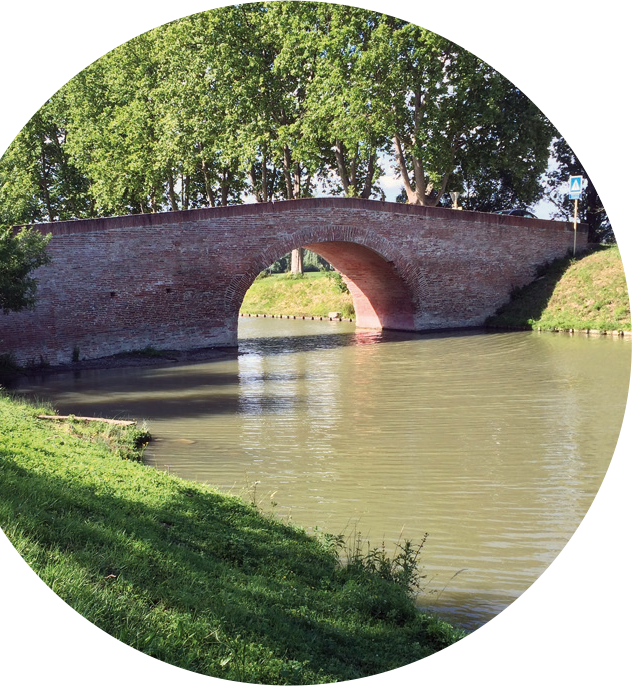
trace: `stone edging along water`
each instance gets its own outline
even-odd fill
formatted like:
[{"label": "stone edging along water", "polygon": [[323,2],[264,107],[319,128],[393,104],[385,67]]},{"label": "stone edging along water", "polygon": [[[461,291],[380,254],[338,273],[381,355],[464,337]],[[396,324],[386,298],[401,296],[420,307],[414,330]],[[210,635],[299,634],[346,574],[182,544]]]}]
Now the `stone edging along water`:
[{"label": "stone edging along water", "polygon": [[[628,338],[632,338],[632,331],[622,330],[617,330],[607,331],[596,329],[556,329],[551,330],[554,332],[573,334],[583,334],[589,336],[607,336]],[[543,331],[539,326],[537,331]]]},{"label": "stone edging along water", "polygon": [[291,315],[259,314],[243,313],[239,312],[239,317],[248,317],[259,318],[257,317],[268,318],[293,319],[329,321],[341,321],[352,322],[355,320],[351,318],[345,318],[333,315],[339,315],[339,313],[331,313],[327,316],[313,316]]},{"label": "stone edging along water", "polygon": [[[562,329],[558,328],[550,329],[544,329],[540,327],[533,329],[530,327],[524,327],[524,330],[536,330],[539,332],[546,332],[574,334],[582,334],[590,336],[607,336],[628,338],[632,338],[632,331],[622,330],[614,330],[608,331],[597,329]],[[294,319],[330,321],[340,321],[353,322],[353,318],[343,318],[339,316],[333,316],[339,313],[330,313],[329,316],[302,316],[296,315],[262,314],[240,313],[239,317]],[[493,329],[502,328],[514,329],[514,327],[488,327]]]},{"label": "stone edging along water", "polygon": [[[534,329],[530,327],[524,327],[524,330],[535,330],[540,332],[564,333],[573,335],[577,334],[581,334],[589,336],[607,336],[627,338],[632,338],[632,331],[620,330],[580,329],[563,329],[557,328],[549,329],[545,329],[541,327]],[[296,315],[264,314],[240,313],[239,317],[293,319],[331,321],[340,321],[353,322],[353,318],[343,318],[339,316],[333,316],[340,313],[331,313],[327,316],[306,316]],[[516,327],[497,327],[493,326],[486,328],[497,329],[501,328],[511,330],[516,330]]]},{"label": "stone edging along water", "polygon": [[539,326],[535,328],[528,326],[518,327],[490,325],[489,324],[484,327],[491,330],[524,331],[536,331],[540,333],[563,333],[571,335],[581,334],[587,336],[595,337],[604,336],[608,336],[618,338],[632,339],[632,331],[626,330],[614,330],[563,328],[544,328]]}]

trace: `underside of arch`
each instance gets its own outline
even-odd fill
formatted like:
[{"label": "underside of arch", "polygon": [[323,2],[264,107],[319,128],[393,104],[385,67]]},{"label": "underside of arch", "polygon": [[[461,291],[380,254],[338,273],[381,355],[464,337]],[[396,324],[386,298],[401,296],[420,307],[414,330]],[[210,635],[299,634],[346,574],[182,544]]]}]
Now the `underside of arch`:
[{"label": "underside of arch", "polygon": [[361,328],[409,330],[415,330],[415,305],[410,289],[390,262],[376,252],[358,243],[329,241],[302,246],[320,255],[339,271],[348,287],[353,299],[356,316],[356,325]]}]

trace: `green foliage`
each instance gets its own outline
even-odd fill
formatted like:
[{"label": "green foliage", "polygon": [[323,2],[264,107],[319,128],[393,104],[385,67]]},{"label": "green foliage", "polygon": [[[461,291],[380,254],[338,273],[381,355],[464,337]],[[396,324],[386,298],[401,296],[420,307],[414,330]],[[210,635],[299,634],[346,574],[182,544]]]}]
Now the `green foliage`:
[{"label": "green foliage", "polygon": [[482,88],[476,107],[487,113],[468,143],[463,155],[459,155],[459,162],[455,170],[454,183],[462,193],[460,202],[465,209],[490,212],[517,207],[528,207],[543,197],[542,176],[547,169],[550,155],[549,147],[552,137],[557,134],[556,130],[526,96],[499,75],[493,73],[489,70],[490,77]]},{"label": "green foliage", "polygon": [[30,309],[34,307],[36,296],[37,281],[31,273],[36,269],[49,263],[50,258],[46,251],[46,246],[51,236],[44,236],[32,229],[22,228],[17,234],[10,228],[0,226],[0,307],[5,314],[11,311],[16,312],[25,309]]},{"label": "green foliage", "polygon": [[302,280],[305,278],[305,274],[302,272],[292,273],[294,272],[288,272],[283,275],[283,278],[291,280]]},{"label": "green foliage", "polygon": [[376,51],[387,88],[384,95],[385,104],[392,103],[386,123],[394,144],[394,151],[408,202],[429,205],[439,204],[449,190],[461,191],[465,199],[472,198],[475,204],[469,208],[496,209],[486,200],[490,195],[490,185],[501,183],[503,173],[510,169],[518,183],[512,187],[515,194],[521,186],[524,202],[533,201],[539,192],[538,176],[546,170],[549,142],[553,134],[552,127],[528,99],[497,72],[471,54],[447,40],[424,29],[392,20],[386,23],[381,33],[382,45]]},{"label": "green foliage", "polygon": [[379,547],[371,547],[370,541],[364,541],[360,533],[356,532],[352,539],[348,541],[342,536],[328,538],[328,543],[336,552],[343,564],[344,572],[349,578],[353,578],[357,575],[361,576],[368,572],[370,576],[375,576],[398,585],[403,588],[410,598],[414,599],[421,589],[422,580],[426,577],[420,566],[420,554],[429,534],[426,533],[420,542],[416,544],[409,540],[401,541],[396,545],[396,553],[392,556],[388,554],[384,543]]},{"label": "green foliage", "polygon": [[[307,249],[303,249],[303,272],[331,271],[333,268],[326,260],[316,253]],[[290,272],[291,266],[291,253],[287,253],[272,264],[268,269],[264,270],[261,274],[277,274]]]},{"label": "green foliage", "polygon": [[318,191],[364,198],[383,198],[378,183],[384,172],[380,162],[386,156],[396,161],[407,202],[434,205],[443,202],[447,190],[460,190],[468,208],[490,210],[516,203],[530,204],[541,195],[540,175],[544,173],[554,129],[526,97],[499,74],[465,50],[431,32],[392,17],[348,6],[313,2],[263,2],[224,7],[180,19],[143,34],[103,56],[65,85],[30,121],[0,161],[0,220],[10,224],[236,204],[253,197],[259,202],[310,197]]},{"label": "green foliage", "polygon": [[39,371],[44,370],[50,367],[50,361],[41,355],[40,354],[39,359],[32,358],[27,360],[23,368],[28,371]]},{"label": "green foliage", "polygon": [[0,224],[10,225],[62,220],[95,216],[93,203],[89,195],[90,182],[84,171],[79,170],[78,161],[73,159],[67,142],[69,107],[61,92],[46,104],[33,116],[0,159]]},{"label": "green foliage", "polygon": [[340,272],[336,271],[325,271],[325,276],[331,281],[332,281],[337,291],[343,294],[348,294],[350,293],[347,285],[344,281]]},{"label": "green foliage", "polygon": [[20,367],[17,363],[13,354],[11,353],[4,353],[0,355],[0,376],[4,373],[8,373],[20,371]]}]

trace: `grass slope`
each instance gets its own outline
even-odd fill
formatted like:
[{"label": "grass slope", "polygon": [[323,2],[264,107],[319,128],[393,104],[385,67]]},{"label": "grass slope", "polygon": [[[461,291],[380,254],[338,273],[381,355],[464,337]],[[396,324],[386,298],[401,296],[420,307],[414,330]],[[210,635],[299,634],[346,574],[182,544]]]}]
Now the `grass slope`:
[{"label": "grass slope", "polygon": [[204,485],[186,481],[126,458],[137,457],[147,436],[141,431],[76,422],[46,422],[35,417],[41,410],[0,395],[0,525],[24,559],[61,598],[96,625],[127,644],[161,660],[192,671],[236,681],[278,684],[328,683],[380,673],[420,659],[456,641],[463,635],[442,621],[417,612],[406,588],[388,578],[383,564],[372,572],[365,564],[340,565],[332,537],[319,540],[260,513],[255,507]]},{"label": "grass slope", "polygon": [[287,274],[276,274],[256,279],[246,294],[241,309],[242,313],[306,316],[327,316],[330,311],[340,312],[344,318],[354,317],[352,296],[342,288],[335,276],[328,277],[324,272],[307,272],[297,279]]},{"label": "grass slope", "polygon": [[571,258],[557,260],[541,270],[535,281],[514,293],[510,302],[505,305],[486,323],[491,326],[502,327],[529,327],[547,330],[582,330],[589,329],[606,331],[631,330],[630,304],[622,260],[617,246],[607,246],[575,259]]}]

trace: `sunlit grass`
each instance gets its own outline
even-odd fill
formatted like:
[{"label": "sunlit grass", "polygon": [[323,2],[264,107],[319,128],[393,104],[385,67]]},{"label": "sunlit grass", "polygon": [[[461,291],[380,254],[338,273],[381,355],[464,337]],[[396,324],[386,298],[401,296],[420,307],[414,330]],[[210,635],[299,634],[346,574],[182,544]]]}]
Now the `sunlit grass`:
[{"label": "sunlit grass", "polygon": [[350,318],[354,317],[353,302],[350,294],[341,292],[335,280],[328,278],[324,272],[307,272],[300,278],[294,278],[286,274],[275,274],[255,280],[246,294],[241,309],[242,313],[306,316],[327,316],[329,312],[340,312],[343,317]]},{"label": "sunlit grass", "polygon": [[493,326],[507,326],[539,328],[545,330],[562,329],[615,331],[631,329],[630,303],[622,260],[617,245],[603,248],[584,256],[557,260],[543,270],[535,281],[514,293],[510,302],[501,308],[487,323]]}]

